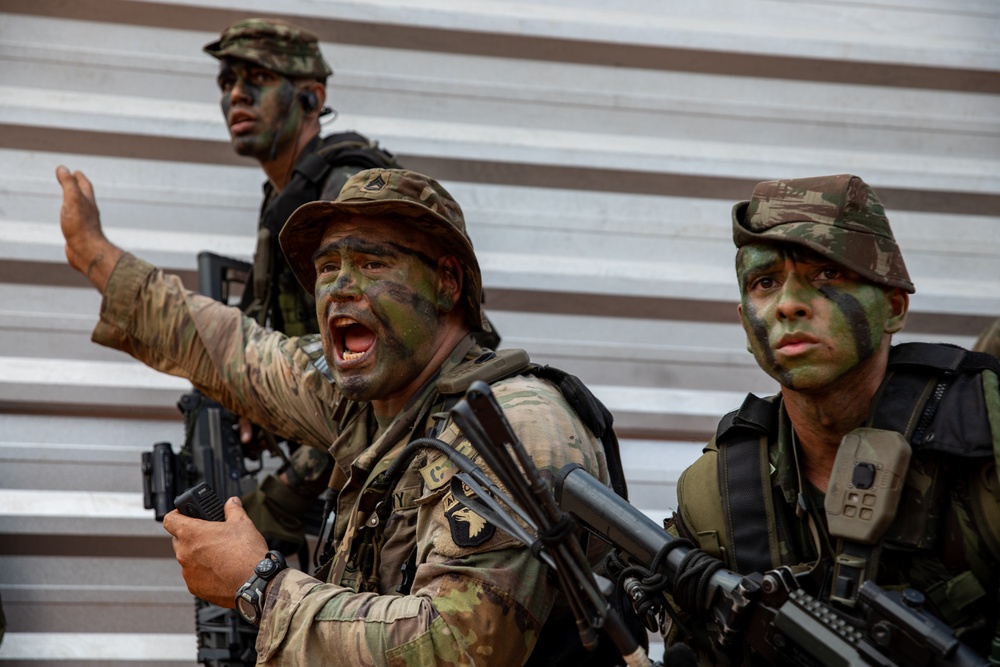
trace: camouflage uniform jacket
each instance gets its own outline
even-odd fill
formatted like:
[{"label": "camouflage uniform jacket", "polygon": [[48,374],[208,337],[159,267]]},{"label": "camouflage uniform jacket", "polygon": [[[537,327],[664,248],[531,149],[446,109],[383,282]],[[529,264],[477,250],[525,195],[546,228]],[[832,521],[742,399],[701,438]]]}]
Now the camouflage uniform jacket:
[{"label": "camouflage uniform jacket", "polygon": [[[884,538],[875,582],[886,588],[911,586],[927,594],[929,609],[959,631],[961,637],[983,653],[998,624],[996,598],[1000,584],[1000,547],[995,530],[983,530],[982,526],[1000,521],[1000,497],[994,460],[964,460],[924,451],[913,455],[907,485],[917,485],[935,498],[921,498],[917,504],[932,506],[930,525],[915,525],[901,503],[895,522]],[[821,558],[828,562],[834,552],[824,510],[824,494],[802,477],[806,488],[802,490],[812,519],[820,535],[821,553],[817,553],[806,521],[795,517],[800,478],[793,449],[792,428],[779,395],[767,399],[778,406],[778,433],[768,444],[770,483],[777,519],[777,551],[784,566],[811,565]],[[682,474],[677,487],[678,511],[674,530],[735,569],[726,552],[727,529],[723,526],[718,473],[718,446],[714,437],[700,458]],[[995,443],[1000,439],[1000,395],[995,374],[987,371],[983,375],[982,389],[992,397],[984,400]]]},{"label": "camouflage uniform jacket", "polygon": [[[296,339],[266,331],[234,309],[184,290],[178,280],[127,254],[116,267],[106,289],[100,321],[93,335],[94,341],[126,352],[159,370],[186,377],[208,395],[275,432],[307,444],[330,449],[337,463],[332,484],[340,488],[334,529],[339,546],[326,582],[295,570],[284,570],[270,587],[257,643],[260,664],[399,665],[520,665],[526,661],[546,620],[560,600],[544,565],[506,535],[456,507],[447,485],[453,471],[450,461],[438,452],[419,453],[388,494],[375,494],[393,503],[374,555],[376,577],[360,577],[357,567],[360,558],[354,537],[372,517],[367,490],[413,435],[423,436],[439,406],[433,386],[423,389],[384,431],[378,429],[367,408],[353,409],[344,418],[341,398],[297,346]],[[607,483],[607,464],[599,441],[583,426],[555,387],[534,377],[518,376],[493,384],[495,396],[544,475],[574,461]],[[415,547],[417,568],[410,595],[395,594],[401,567]],[[481,351],[468,339],[441,368],[443,374]],[[439,438],[473,455],[449,419]]]}]

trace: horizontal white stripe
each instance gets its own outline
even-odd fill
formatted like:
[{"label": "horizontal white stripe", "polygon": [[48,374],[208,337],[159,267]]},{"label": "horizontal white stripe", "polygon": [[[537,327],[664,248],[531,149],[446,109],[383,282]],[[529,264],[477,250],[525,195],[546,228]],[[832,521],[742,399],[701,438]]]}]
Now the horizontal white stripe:
[{"label": "horizontal white stripe", "polygon": [[[846,164],[869,180],[886,186],[981,192],[1000,191],[1000,160],[873,151],[861,153],[854,149],[804,147],[773,145],[764,153],[758,144],[711,140],[671,138],[505,126],[343,113],[338,122],[347,127],[361,127],[395,152],[470,160],[481,160],[546,165],[601,166],[645,172],[688,173],[756,179],[762,172],[779,173],[788,178],[841,172]],[[40,127],[67,127],[100,132],[121,132],[184,139],[225,138],[212,104],[172,103],[171,114],[143,98],[0,85],[0,122]]]},{"label": "horizontal white stripe", "polygon": [[123,388],[138,387],[145,389],[167,390],[183,392],[190,390],[191,384],[187,380],[158,372],[138,362],[133,361],[117,362],[97,362],[67,359],[8,357],[0,357],[0,386],[23,384],[47,384],[66,387],[80,387]]},{"label": "horizontal white stripe", "polygon": [[0,517],[57,517],[117,519],[153,519],[153,511],[143,509],[143,493],[80,491],[0,489]]},{"label": "horizontal white stripe", "polygon": [[[396,0],[284,0],[282,12],[303,17],[360,17],[367,21],[393,25],[605,42],[730,51],[736,43],[741,52],[775,54],[895,63],[975,64],[981,68],[997,67],[998,57],[990,42],[995,11],[986,5],[958,6],[935,2],[920,12],[908,2],[906,13],[892,6],[818,3],[755,2],[750,5],[732,0],[718,0],[688,4],[652,3],[640,11],[625,1],[565,3],[561,1],[484,3],[470,0],[424,0],[402,3]],[[232,7],[249,16],[273,8],[268,0],[188,0],[188,4],[209,8]],[[907,29],[884,31],[881,26],[904,21]],[[859,42],[867,45],[863,51],[854,48]],[[951,35],[964,26],[965,32]]]},{"label": "horizontal white stripe", "polygon": [[106,633],[7,633],[0,648],[0,663],[12,660],[24,661],[73,659],[82,660],[102,660],[195,661],[197,657],[197,639],[196,634]]}]

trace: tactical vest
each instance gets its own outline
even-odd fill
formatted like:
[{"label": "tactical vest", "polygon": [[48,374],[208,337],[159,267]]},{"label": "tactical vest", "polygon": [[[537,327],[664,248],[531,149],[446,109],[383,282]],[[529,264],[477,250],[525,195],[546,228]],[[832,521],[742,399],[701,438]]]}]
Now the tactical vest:
[{"label": "tactical vest", "polygon": [[[1000,393],[997,383],[1000,365],[995,357],[944,344],[908,343],[891,348],[886,377],[875,396],[866,426],[900,432],[909,441],[914,454],[897,515],[881,541],[887,548],[903,553],[929,553],[937,544],[943,528],[940,508],[947,502],[952,480],[947,471],[968,462],[1000,461],[1000,423],[990,424],[990,418],[999,421]],[[741,408],[723,417],[716,433],[718,486],[722,500],[722,519],[715,532],[720,543],[713,546],[731,568],[743,574],[765,571],[782,564],[793,565],[787,539],[796,518],[776,509],[788,503],[771,484],[767,446],[778,437],[778,402],[761,399],[749,394]],[[995,606],[997,591],[984,591],[971,571],[953,574],[934,558],[928,558],[941,581],[924,591],[946,622],[956,628],[967,622],[977,606]],[[994,500],[1000,501],[1000,488],[995,473],[980,475],[969,491],[973,523],[995,558],[1000,552],[1000,513]],[[699,529],[712,528],[700,522]]]},{"label": "tactical vest", "polygon": [[329,180],[333,189],[338,189],[354,174],[367,168],[399,168],[395,157],[375,142],[355,132],[342,132],[320,139],[316,138],[309,144],[296,164],[290,181],[278,195],[263,204],[253,265],[240,304],[240,309],[260,323],[291,336],[299,336],[318,331],[313,297],[302,290],[286,261],[278,243],[278,234],[290,215],[301,205],[321,198]]},{"label": "tactical vest", "polygon": [[[602,442],[613,490],[627,500],[627,487],[611,413],[578,378],[557,368],[532,363],[524,350],[508,349],[495,352],[488,351],[474,361],[464,362],[436,382],[437,397],[429,401],[432,406],[428,413],[417,420],[418,425],[424,423],[429,415],[446,412],[459,401],[473,382],[479,380],[492,384],[519,375],[531,375],[547,380],[556,386],[584,425]],[[527,663],[527,667],[602,667],[619,663],[621,658],[610,638],[602,635],[597,652],[590,652],[583,648],[572,614],[551,617],[542,629],[536,647]],[[376,586],[377,552],[382,543],[379,529],[385,526],[392,509],[389,503],[379,503],[380,498],[374,495],[361,501],[381,514],[374,528],[356,536],[352,548],[354,564],[362,574],[359,579],[370,582],[371,590]],[[398,476],[381,475],[365,491],[381,492],[382,497],[391,492],[406,467],[401,465]],[[400,585],[395,588],[398,593],[408,594],[415,566],[416,546],[414,545],[409,565],[400,575]],[[636,617],[626,615],[625,621],[642,646],[648,646],[647,634]],[[440,433],[434,428],[427,432],[415,427],[411,440],[424,436],[435,437]],[[322,567],[316,576],[325,581]]]}]

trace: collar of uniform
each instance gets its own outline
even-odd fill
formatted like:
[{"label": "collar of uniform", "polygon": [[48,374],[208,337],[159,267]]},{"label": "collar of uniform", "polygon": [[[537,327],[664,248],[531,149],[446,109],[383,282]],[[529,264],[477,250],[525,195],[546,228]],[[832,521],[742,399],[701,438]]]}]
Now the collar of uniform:
[{"label": "collar of uniform", "polygon": [[[262,183],[263,197],[261,212],[265,211],[272,200],[279,194],[268,178]],[[315,152],[321,139],[318,133],[303,149],[299,154],[296,160],[296,167],[298,167],[307,156]]]},{"label": "collar of uniform", "polygon": [[[376,464],[385,457],[398,442],[404,438],[409,441],[413,429],[422,426],[428,415],[428,411],[437,397],[435,383],[442,373],[447,373],[465,360],[470,351],[476,352],[473,336],[469,335],[458,344],[438,369],[410,399],[405,407],[393,420],[381,435],[374,440],[371,445],[354,460],[351,468],[353,477],[359,472],[363,471],[367,472],[372,471]],[[369,436],[375,434],[369,430]]]}]

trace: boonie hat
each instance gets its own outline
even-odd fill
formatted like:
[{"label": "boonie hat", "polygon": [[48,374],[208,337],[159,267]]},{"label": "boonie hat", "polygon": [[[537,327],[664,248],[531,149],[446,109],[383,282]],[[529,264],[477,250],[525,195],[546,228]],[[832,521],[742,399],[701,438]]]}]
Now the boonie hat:
[{"label": "boonie hat", "polygon": [[915,291],[882,204],[871,188],[857,175],[836,175],[762,182],[757,185],[750,200],[737,203],[732,210],[733,240],[737,247],[757,242],[786,242],[802,245],[852,270],[876,284],[902,288],[911,294]]},{"label": "boonie hat", "polygon": [[414,227],[437,240],[444,251],[457,257],[464,270],[463,293],[470,325],[476,330],[485,330],[482,309],[482,282],[481,271],[469,237],[461,208],[449,192],[434,179],[419,173],[402,169],[371,169],[357,173],[346,182],[336,200],[308,202],[293,212],[279,234],[280,245],[296,278],[308,293],[313,293],[317,276],[312,258],[328,225],[353,215],[369,217],[389,216],[407,218]]},{"label": "boonie hat", "polygon": [[319,49],[318,36],[292,23],[276,19],[251,18],[238,21],[224,30],[218,40],[203,47],[204,52],[218,59],[233,57],[251,62],[288,77],[324,79],[333,73]]}]

